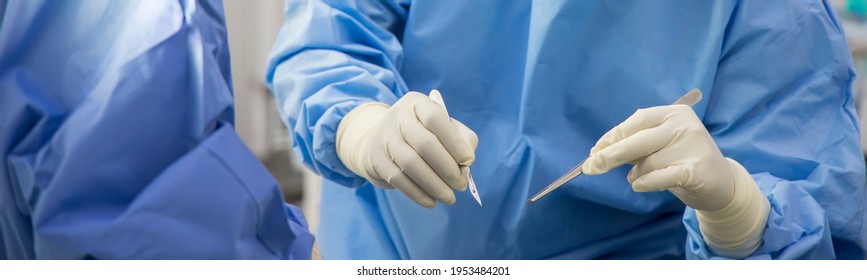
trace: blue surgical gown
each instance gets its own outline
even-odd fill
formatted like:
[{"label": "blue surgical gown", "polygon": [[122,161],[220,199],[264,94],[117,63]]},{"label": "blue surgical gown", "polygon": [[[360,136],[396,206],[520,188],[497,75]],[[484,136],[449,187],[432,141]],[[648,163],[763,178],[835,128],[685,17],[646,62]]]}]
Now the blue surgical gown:
[{"label": "blue surgical gown", "polygon": [[0,1],[0,194],[0,259],[81,259],[158,259],[309,258],[313,240],[299,209],[285,204],[275,180],[241,141],[233,128],[233,100],[228,47],[221,1],[65,1]]},{"label": "blue surgical gown", "polygon": [[[694,108],[725,155],[746,166],[772,205],[761,245],[750,259],[810,259],[865,258],[865,168],[858,142],[858,129],[849,88],[854,75],[842,29],[827,3],[820,1],[501,1],[497,0],[387,1],[348,0],[288,1],[285,10],[286,19],[271,55],[266,77],[293,137],[296,154],[324,179],[319,240],[324,258],[508,259],[671,258],[717,258],[704,242],[694,213],[668,192],[635,193],[625,179],[629,165],[600,176],[581,176],[533,205],[526,205],[526,199],[579,162],[601,135],[640,108],[669,104],[691,88],[699,88],[707,94]],[[452,117],[465,123],[480,136],[473,173],[485,207],[476,205],[469,193],[459,193],[456,205],[424,209],[396,191],[376,188],[344,167],[335,151],[335,133],[342,117],[357,105],[367,102],[393,103],[407,91],[427,92],[433,89],[441,90]]]}]

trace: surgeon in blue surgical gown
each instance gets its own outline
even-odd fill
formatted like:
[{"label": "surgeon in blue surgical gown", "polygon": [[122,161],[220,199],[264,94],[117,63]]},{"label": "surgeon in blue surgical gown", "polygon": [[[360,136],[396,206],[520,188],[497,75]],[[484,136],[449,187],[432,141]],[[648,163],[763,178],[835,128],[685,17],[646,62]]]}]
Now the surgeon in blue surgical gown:
[{"label": "surgeon in blue surgical gown", "polygon": [[310,259],[312,239],[300,210],[284,203],[276,182],[235,133],[232,88],[226,32],[221,1],[67,1],[0,1],[0,156],[0,259],[189,259],[271,259]]},{"label": "surgeon in blue surgical gown", "polygon": [[[865,257],[865,169],[858,143],[858,129],[849,87],[854,75],[842,29],[826,2],[813,0],[735,1],[480,1],[338,0],[306,1],[286,0],[284,25],[271,54],[266,77],[291,133],[295,151],[308,167],[323,177],[320,240],[323,257],[342,259],[662,259],[669,258],[840,259]],[[525,204],[529,197],[590,154],[584,175],[532,205]],[[480,207],[464,189],[466,182],[457,172],[459,165],[470,165],[485,206]],[[704,91],[704,99],[693,107],[666,106],[693,87]],[[436,100],[440,92],[448,114]]]}]

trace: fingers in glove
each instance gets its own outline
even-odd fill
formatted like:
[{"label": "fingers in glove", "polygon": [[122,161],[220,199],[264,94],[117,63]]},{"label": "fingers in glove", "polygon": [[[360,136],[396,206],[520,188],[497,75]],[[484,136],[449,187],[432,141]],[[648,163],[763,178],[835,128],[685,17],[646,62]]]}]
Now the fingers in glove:
[{"label": "fingers in glove", "polygon": [[667,106],[654,107],[639,109],[624,121],[604,134],[591,149],[591,154],[603,149],[632,135],[639,131],[658,126],[664,122],[666,118],[673,111]]},{"label": "fingers in glove", "polygon": [[388,143],[386,147],[394,162],[400,169],[430,196],[448,205],[455,204],[455,198],[454,193],[451,189],[409,144],[401,141],[394,141]]},{"label": "fingers in glove", "polygon": [[583,166],[583,171],[588,174],[592,175],[605,173],[624,164],[632,162],[648,156],[666,147],[675,136],[673,131],[665,124],[655,126],[646,128],[638,131],[632,132],[627,136],[614,142],[602,149],[593,152]]},{"label": "fingers in glove", "polygon": [[465,190],[467,185],[466,179],[461,173],[458,164],[442,144],[437,137],[420,123],[417,118],[413,116],[399,119],[400,130],[403,138],[421,157],[449,187],[461,191]]},{"label": "fingers in glove", "polygon": [[673,165],[649,172],[646,174],[637,178],[631,182],[633,190],[637,192],[648,192],[661,191],[672,188],[677,188],[685,186],[691,180],[692,172],[686,166],[680,165]]},{"label": "fingers in glove", "polygon": [[459,132],[462,136],[470,145],[474,152],[477,148],[479,140],[477,134],[463,123],[455,119],[452,119],[452,123],[456,126]]},{"label": "fingers in glove", "polygon": [[416,203],[426,208],[432,208],[436,206],[436,201],[424,191],[409,177],[390,159],[386,161],[382,161],[382,163],[376,167],[376,173],[380,179],[373,179],[383,181],[392,186],[400,191],[406,196]]},{"label": "fingers in glove", "polygon": [[670,145],[657,151],[646,157],[638,159],[630,163],[635,165],[629,172],[627,175],[627,179],[630,183],[642,176],[650,172],[664,168],[669,166],[683,163],[682,159],[684,154],[683,150],[673,145]]},{"label": "fingers in glove", "polygon": [[367,178],[370,183],[375,186],[378,187],[385,189],[394,189],[394,186],[390,185],[388,182],[381,180],[371,178]]},{"label": "fingers in glove", "polygon": [[471,163],[474,159],[474,147],[464,138],[448,115],[442,104],[440,104],[429,98],[425,97],[419,99],[415,105],[414,110],[417,118],[425,127],[435,135],[456,161],[460,164],[466,164]]}]

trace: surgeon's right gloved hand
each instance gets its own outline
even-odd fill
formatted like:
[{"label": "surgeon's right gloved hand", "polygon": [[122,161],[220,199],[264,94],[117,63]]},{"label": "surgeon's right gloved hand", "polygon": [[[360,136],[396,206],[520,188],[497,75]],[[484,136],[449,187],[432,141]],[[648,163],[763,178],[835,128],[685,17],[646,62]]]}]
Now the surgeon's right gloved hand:
[{"label": "surgeon's right gloved hand", "polygon": [[628,163],[635,164],[626,177],[636,192],[662,191],[668,190],[690,207],[696,209],[701,231],[706,242],[716,254],[733,258],[743,258],[748,256],[760,246],[769,211],[769,202],[748,171],[735,160],[724,157],[713,139],[691,107],[684,105],[673,105],[641,109],[604,135],[591,150],[591,155],[582,167],[587,175],[601,174]]},{"label": "surgeon's right gloved hand", "polygon": [[[476,134],[462,123],[449,117],[443,105],[418,92],[409,92],[389,108],[386,104],[375,102],[363,104],[355,108],[344,117],[338,128],[336,143],[339,158],[351,171],[365,178],[376,186],[389,189],[396,188],[419,205],[429,208],[435,207],[437,200],[449,205],[455,204],[454,190],[465,191],[467,184],[466,178],[460,173],[460,165],[471,165],[475,158],[475,151],[478,141]],[[440,94],[434,90],[431,96]]]}]

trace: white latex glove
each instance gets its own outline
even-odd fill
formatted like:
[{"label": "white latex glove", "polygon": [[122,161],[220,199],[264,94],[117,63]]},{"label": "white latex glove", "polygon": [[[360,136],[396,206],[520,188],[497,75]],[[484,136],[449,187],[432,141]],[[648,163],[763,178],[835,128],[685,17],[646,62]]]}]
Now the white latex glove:
[{"label": "white latex glove", "polygon": [[[339,158],[351,171],[365,178],[376,186],[389,189],[396,188],[419,205],[429,208],[435,207],[437,199],[445,204],[451,205],[455,203],[454,190],[464,191],[467,186],[466,178],[461,174],[459,165],[470,165],[474,160],[478,138],[474,132],[458,121],[448,117],[443,105],[437,103],[427,96],[417,92],[409,92],[389,108],[386,104],[374,102],[363,104],[355,108],[344,117],[338,128],[336,143]],[[439,91],[433,90],[430,95],[439,97]]]},{"label": "white latex glove", "polygon": [[697,210],[697,215],[705,241],[719,255],[741,259],[751,254],[760,245],[769,209],[769,203],[747,170],[735,161],[724,157],[710,135],[692,109],[686,105],[672,105],[640,109],[625,121],[603,135],[591,151],[591,155],[583,166],[584,173],[591,175],[603,173],[627,163],[635,164],[626,177],[635,192],[645,192],[669,190],[687,205]]}]

